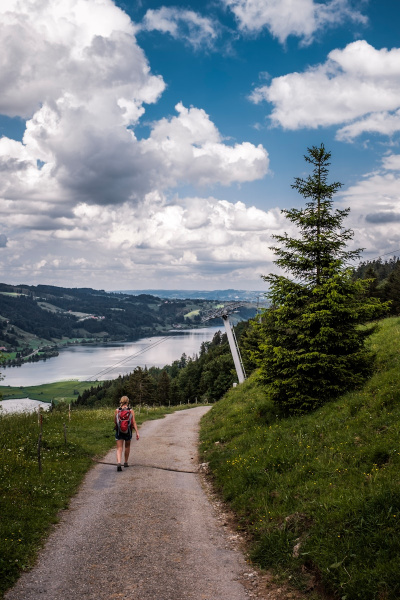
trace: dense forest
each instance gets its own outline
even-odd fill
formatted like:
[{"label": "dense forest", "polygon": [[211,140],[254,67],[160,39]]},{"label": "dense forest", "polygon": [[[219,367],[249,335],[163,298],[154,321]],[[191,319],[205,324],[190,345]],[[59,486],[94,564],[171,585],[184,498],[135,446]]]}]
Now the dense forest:
[{"label": "dense forest", "polygon": [[370,279],[369,294],[384,301],[390,301],[389,315],[400,315],[400,257],[393,256],[391,259],[384,261],[380,258],[370,261],[361,262],[354,272],[354,277],[362,279]]}]

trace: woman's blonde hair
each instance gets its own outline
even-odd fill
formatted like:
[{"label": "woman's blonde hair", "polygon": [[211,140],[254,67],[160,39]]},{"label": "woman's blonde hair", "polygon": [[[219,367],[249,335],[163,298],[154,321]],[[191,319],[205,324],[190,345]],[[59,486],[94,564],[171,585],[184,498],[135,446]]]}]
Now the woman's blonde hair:
[{"label": "woman's blonde hair", "polygon": [[127,405],[129,405],[129,398],[126,396],[122,396],[120,400],[120,405],[121,407]]}]

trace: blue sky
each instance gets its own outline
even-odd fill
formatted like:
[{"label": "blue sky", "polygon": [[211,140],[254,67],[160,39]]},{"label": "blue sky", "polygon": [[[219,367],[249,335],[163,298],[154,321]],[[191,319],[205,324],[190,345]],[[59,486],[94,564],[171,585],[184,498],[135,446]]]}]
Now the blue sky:
[{"label": "blue sky", "polygon": [[218,289],[223,288],[264,289],[259,275],[274,271],[271,235],[285,231],[296,234],[279,211],[305,203],[290,186],[295,177],[309,173],[303,157],[308,147],[323,143],[332,153],[331,180],[343,182],[336,206],[352,208],[347,224],[355,231],[353,247],[365,247],[364,258],[400,253],[400,40],[400,6],[397,0],[334,0],[222,0],[177,2],[149,0],[33,0],[29,4],[15,0],[3,0],[0,9],[0,213],[0,275],[3,282],[95,287],[109,290],[152,288]]}]

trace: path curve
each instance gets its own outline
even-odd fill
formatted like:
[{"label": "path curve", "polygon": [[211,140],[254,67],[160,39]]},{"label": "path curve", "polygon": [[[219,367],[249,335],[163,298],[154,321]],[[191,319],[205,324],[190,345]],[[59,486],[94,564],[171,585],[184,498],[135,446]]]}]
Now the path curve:
[{"label": "path curve", "polygon": [[[115,466],[99,463],[88,473],[82,486],[50,536],[34,568],[20,578],[15,587],[6,594],[6,600],[112,600],[247,600],[249,597],[240,579],[247,566],[243,555],[229,543],[228,534],[222,526],[201,485],[200,476],[192,471],[196,470],[199,420],[209,407],[198,407],[173,413],[164,419],[144,423],[140,430],[141,440],[132,444],[131,466],[118,473]],[[116,462],[114,449],[104,458],[104,462]]]}]

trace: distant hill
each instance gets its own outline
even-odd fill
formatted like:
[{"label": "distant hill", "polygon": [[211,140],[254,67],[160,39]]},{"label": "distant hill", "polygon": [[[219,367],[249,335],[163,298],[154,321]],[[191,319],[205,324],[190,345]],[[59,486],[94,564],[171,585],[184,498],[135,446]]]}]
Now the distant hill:
[{"label": "distant hill", "polygon": [[[107,292],[90,288],[68,288],[45,285],[31,286],[0,283],[0,350],[8,355],[9,360],[36,360],[47,357],[38,355],[36,349],[45,347],[48,353],[53,351],[56,345],[71,343],[85,343],[91,340],[104,341],[128,341],[152,335],[162,334],[176,328],[202,326],[202,315],[220,305],[218,300],[190,298],[161,298],[157,294],[118,292]],[[247,303],[240,311],[241,319],[248,319],[256,314],[256,304]]]},{"label": "distant hill", "polygon": [[121,290],[122,293],[134,295],[149,294],[157,296],[161,298],[170,299],[202,299],[206,300],[237,301],[252,302],[257,303],[257,301],[264,302],[264,296],[267,290],[261,291],[228,289],[224,290],[176,290],[154,289],[149,289],[145,290]]}]

